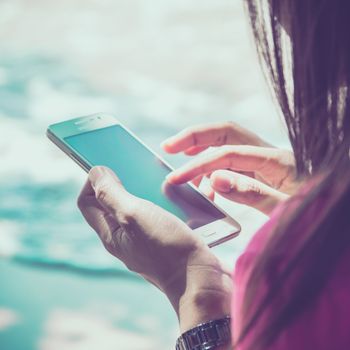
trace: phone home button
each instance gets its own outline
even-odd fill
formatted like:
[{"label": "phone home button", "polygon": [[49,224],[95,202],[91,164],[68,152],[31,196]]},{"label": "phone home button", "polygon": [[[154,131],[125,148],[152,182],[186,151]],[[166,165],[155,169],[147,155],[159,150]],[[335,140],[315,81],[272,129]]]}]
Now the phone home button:
[{"label": "phone home button", "polygon": [[204,237],[209,237],[217,233],[215,232],[217,231],[210,231],[206,232],[203,232],[202,235]]}]

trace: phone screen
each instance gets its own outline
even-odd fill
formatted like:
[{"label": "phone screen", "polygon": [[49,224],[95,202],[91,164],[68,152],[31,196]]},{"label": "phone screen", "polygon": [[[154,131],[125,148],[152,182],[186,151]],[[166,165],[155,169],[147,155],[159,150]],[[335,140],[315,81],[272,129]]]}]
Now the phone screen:
[{"label": "phone screen", "polygon": [[66,143],[87,160],[91,166],[101,165],[106,166],[113,170],[117,175],[127,190],[134,195],[150,201],[172,213],[184,221],[190,227],[194,229],[225,217],[223,213],[214,206],[204,197],[187,184],[177,186],[166,183],[165,180],[166,175],[172,170],[167,166],[120,125],[114,125],[107,127],[71,136],[65,138]]}]

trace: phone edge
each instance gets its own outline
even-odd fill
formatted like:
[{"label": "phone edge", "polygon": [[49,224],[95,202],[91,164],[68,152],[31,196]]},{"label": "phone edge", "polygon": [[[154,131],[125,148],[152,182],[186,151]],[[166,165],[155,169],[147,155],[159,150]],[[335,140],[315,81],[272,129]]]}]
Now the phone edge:
[{"label": "phone edge", "polygon": [[91,170],[92,167],[76,153],[76,158],[73,154],[74,150],[73,150],[67,145],[58,138],[55,134],[51,132],[49,128],[46,131],[46,135],[49,140],[53,143],[63,152],[81,168],[87,173]]}]

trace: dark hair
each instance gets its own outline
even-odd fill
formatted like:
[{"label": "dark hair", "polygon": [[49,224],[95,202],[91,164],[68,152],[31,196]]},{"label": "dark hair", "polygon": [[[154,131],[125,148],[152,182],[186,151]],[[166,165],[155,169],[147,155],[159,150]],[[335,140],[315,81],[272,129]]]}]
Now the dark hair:
[{"label": "dark hair", "polygon": [[[255,263],[249,278],[245,300],[245,316],[243,329],[238,339],[242,342],[264,316],[263,328],[258,332],[250,345],[251,349],[265,349],[274,342],[281,333],[285,329],[313,304],[332,274],[342,256],[350,250],[350,222],[348,215],[350,204],[350,187],[349,156],[350,134],[350,22],[348,17],[350,12],[350,2],[344,0],[246,0],[247,6],[260,59],[286,122],[296,161],[297,172],[300,179],[317,178],[313,185],[307,185],[305,197],[297,206],[291,200],[265,249]],[[303,229],[303,238],[289,260],[270,282],[269,290],[262,298],[254,310],[250,310],[255,292],[264,278],[269,274],[274,263],[273,258],[275,252],[285,249],[286,236],[293,233],[296,223],[305,221],[306,216],[313,218],[313,223]],[[293,293],[282,304],[283,287],[287,284],[293,286]],[[265,314],[268,307],[273,307],[274,313]],[[322,210],[317,206],[322,201]]]}]

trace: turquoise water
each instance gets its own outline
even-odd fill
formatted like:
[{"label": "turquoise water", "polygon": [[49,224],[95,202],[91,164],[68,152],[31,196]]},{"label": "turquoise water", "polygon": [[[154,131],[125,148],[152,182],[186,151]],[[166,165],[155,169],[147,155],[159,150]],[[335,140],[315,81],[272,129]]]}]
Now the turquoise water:
[{"label": "turquoise water", "polygon": [[174,341],[177,335],[176,319],[174,314],[169,307],[167,300],[153,287],[136,279],[122,279],[112,276],[71,273],[61,269],[57,270],[20,264],[20,265],[0,260],[0,272],[2,280],[7,282],[1,287],[0,300],[0,350],[54,350],[58,349],[73,350],[87,349],[92,350],[102,349],[107,350],[117,349],[134,350],[169,350],[174,348]]}]

